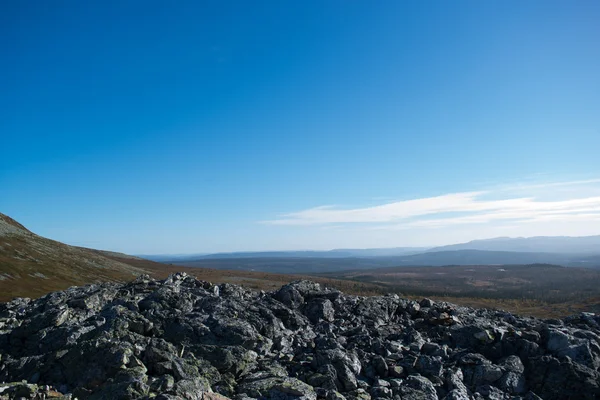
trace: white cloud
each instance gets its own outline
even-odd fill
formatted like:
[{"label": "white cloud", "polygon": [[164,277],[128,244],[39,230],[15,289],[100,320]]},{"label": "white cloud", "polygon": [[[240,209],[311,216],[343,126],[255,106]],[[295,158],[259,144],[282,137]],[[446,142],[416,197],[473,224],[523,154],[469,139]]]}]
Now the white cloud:
[{"label": "white cloud", "polygon": [[505,191],[518,191],[538,189],[544,189],[562,187],[585,186],[598,186],[596,184],[600,184],[600,178],[596,179],[592,179],[578,180],[559,182],[528,183],[525,183],[506,185],[498,187],[498,190]]},{"label": "white cloud", "polygon": [[[313,225],[326,226],[335,224],[337,226],[350,224],[363,226],[369,230],[399,230],[419,228],[427,229],[476,224],[492,224],[496,226],[538,222],[591,222],[600,220],[600,197],[598,193],[600,178],[575,181],[517,185],[490,190],[454,193],[431,197],[392,202],[370,207],[356,208],[344,208],[333,206],[322,206],[285,214],[276,219],[263,222],[272,225]],[[559,192],[559,187],[570,187],[569,191]],[[557,199],[557,193],[564,197]]]}]

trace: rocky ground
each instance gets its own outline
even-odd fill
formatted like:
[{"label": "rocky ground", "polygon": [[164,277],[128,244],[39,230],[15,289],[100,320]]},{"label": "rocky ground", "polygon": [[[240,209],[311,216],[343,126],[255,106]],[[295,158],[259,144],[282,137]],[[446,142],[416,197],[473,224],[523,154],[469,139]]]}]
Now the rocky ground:
[{"label": "rocky ground", "polygon": [[216,286],[184,274],[176,274],[161,282],[143,276],[128,284],[111,283],[83,286],[49,294],[37,300],[20,299],[0,304],[0,382],[12,382],[0,385],[0,399],[36,398],[121,399],[153,398],[158,399],[259,399],[330,400],[383,398],[396,399],[600,399],[600,316],[585,314],[563,320],[543,320],[516,317],[506,312],[466,308],[425,299],[418,303],[394,296],[366,297],[349,296],[308,281],[293,282],[272,293],[254,292],[228,283]]}]

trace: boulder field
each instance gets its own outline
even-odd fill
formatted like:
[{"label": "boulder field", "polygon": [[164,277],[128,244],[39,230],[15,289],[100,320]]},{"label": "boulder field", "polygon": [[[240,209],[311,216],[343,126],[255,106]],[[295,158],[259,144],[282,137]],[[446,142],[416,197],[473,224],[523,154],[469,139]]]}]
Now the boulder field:
[{"label": "boulder field", "polygon": [[160,282],[144,275],[129,283],[104,283],[72,288],[33,300],[21,298],[0,305],[0,383],[0,399],[176,399],[201,400],[236,399],[345,400],[392,399],[396,400],[539,399],[600,399],[600,316],[586,313],[561,320],[545,320],[519,317],[503,311],[470,308],[424,299],[418,303],[395,295],[357,298],[309,281],[295,281],[273,292],[256,292],[231,284],[214,285],[179,272]]}]

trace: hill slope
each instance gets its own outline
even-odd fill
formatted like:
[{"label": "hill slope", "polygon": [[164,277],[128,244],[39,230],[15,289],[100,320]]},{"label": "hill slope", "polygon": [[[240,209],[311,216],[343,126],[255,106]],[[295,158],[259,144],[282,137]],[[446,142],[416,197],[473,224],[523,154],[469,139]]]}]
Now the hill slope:
[{"label": "hill slope", "polygon": [[[0,306],[0,398],[18,399],[45,398],[50,386],[79,399],[190,399],[203,400],[250,399],[278,400],[443,399],[549,399],[600,399],[600,317],[587,313],[559,320],[543,320],[519,317],[506,312],[467,308],[426,299],[416,302],[397,296],[355,297],[310,281],[297,281],[270,292],[256,292],[235,284],[214,285],[181,273],[158,282],[145,275],[127,284],[103,283],[53,293],[34,301],[20,299]],[[53,390],[54,399],[62,395]]]},{"label": "hill slope", "polygon": [[[156,279],[163,279],[172,273],[182,271],[205,280],[222,283],[241,283],[256,290],[271,290],[295,279],[303,278],[297,275],[266,274],[261,272],[217,270],[209,268],[193,268],[163,264],[141,258],[119,253],[71,246],[36,235],[10,217],[0,213],[0,301],[8,301],[16,297],[25,297],[36,298],[53,291],[67,289],[68,287],[101,282],[124,282],[142,274],[149,274]],[[320,282],[338,287],[349,292],[361,295],[379,293],[378,285],[360,284],[344,281],[338,281],[327,278],[315,278]]]},{"label": "hill slope", "polygon": [[68,245],[36,235],[10,217],[0,213],[0,301],[7,300],[17,296],[34,297],[71,286],[103,281],[125,281],[144,273],[155,272],[164,269],[163,265],[122,254],[88,249]]}]

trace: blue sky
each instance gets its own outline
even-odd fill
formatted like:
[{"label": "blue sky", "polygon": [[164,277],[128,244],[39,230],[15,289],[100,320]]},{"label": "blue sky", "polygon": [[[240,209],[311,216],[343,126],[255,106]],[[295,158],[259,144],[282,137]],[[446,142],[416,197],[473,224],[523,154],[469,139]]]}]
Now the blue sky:
[{"label": "blue sky", "polygon": [[258,2],[198,1],[5,2],[0,5],[0,146],[0,210],[41,234],[67,243],[133,253],[180,253],[244,250],[312,249],[433,245],[503,235],[600,234],[600,23],[599,1],[406,1],[356,2],[340,1],[262,1]]}]

